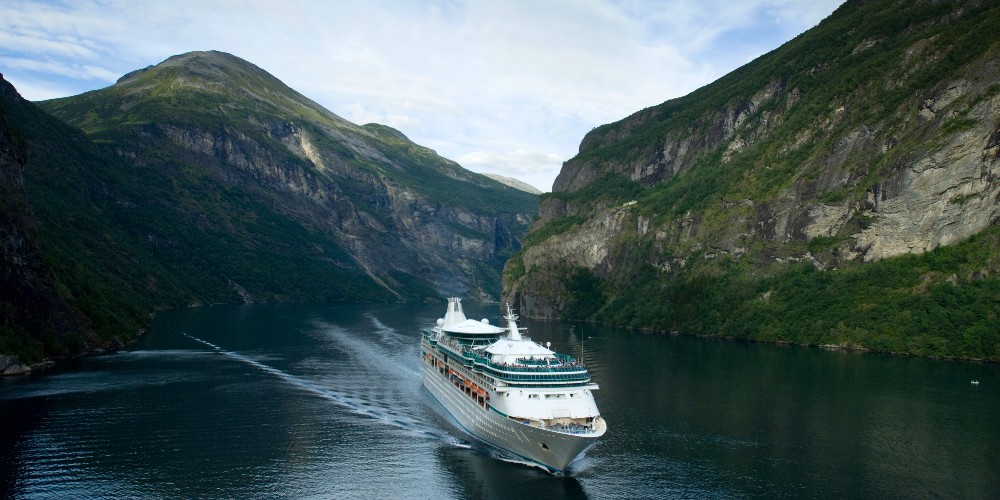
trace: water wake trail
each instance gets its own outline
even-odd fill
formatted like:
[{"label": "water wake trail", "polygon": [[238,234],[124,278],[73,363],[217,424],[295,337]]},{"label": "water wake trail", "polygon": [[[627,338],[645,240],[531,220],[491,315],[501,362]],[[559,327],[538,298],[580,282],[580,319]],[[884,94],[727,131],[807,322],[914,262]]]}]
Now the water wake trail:
[{"label": "water wake trail", "polygon": [[396,337],[396,339],[405,341],[409,339],[393,328],[388,326],[381,322],[378,318],[371,314],[364,315],[371,321],[375,331],[381,334],[383,341],[388,341],[390,337]]},{"label": "water wake trail", "polygon": [[[347,330],[332,324],[316,322],[317,329],[349,351],[368,366],[389,375],[397,376],[402,380],[415,380],[419,378],[419,373],[413,366],[416,362],[418,355],[415,344],[406,346],[404,350],[414,362],[410,364],[394,362],[389,354],[370,343],[350,335]],[[400,337],[404,337],[393,330],[388,329]]]},{"label": "water wake trail", "polygon": [[300,389],[329,400],[358,414],[375,419],[380,422],[408,431],[434,438],[455,446],[465,446],[464,442],[450,435],[425,426],[416,421],[404,420],[385,411],[373,407],[369,404],[340,392],[332,390],[257,361],[239,353],[226,350],[210,342],[193,336],[185,332],[180,332],[186,337],[210,348],[217,353],[233,360],[253,367],[271,375]]}]

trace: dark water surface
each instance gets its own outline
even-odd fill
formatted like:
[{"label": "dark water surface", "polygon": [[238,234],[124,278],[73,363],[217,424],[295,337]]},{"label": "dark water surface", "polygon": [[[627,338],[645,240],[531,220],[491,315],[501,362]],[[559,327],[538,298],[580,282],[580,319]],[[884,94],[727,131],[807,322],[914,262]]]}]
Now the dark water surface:
[{"label": "dark water surface", "polygon": [[[419,331],[444,313],[444,304],[393,306],[225,306],[160,313],[148,335],[131,351],[86,359],[60,369],[17,379],[0,379],[0,497],[292,498],[580,498],[901,497],[1000,498],[1000,366],[830,351],[678,336],[653,335],[558,323],[527,322],[532,338],[586,360],[598,384],[597,402],[610,427],[605,437],[572,465],[569,477],[553,477],[535,468],[498,459],[455,429],[420,383],[418,368]],[[497,305],[465,304],[468,316],[498,322]]]}]

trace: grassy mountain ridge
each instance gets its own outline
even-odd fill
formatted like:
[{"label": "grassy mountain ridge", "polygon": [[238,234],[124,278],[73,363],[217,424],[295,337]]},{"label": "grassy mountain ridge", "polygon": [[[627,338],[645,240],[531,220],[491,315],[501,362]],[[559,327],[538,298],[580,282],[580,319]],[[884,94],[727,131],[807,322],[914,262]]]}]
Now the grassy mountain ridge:
[{"label": "grassy mountain ridge", "polygon": [[31,362],[41,357],[116,346],[131,341],[148,322],[148,314],[158,308],[233,302],[423,300],[453,293],[485,297],[498,292],[503,261],[518,248],[538,199],[467,170],[406,138],[402,133],[381,125],[358,126],[340,118],[246,61],[217,51],[178,55],[158,65],[128,74],[111,87],[71,97],[33,104],[11,92],[4,100],[4,118],[24,146],[23,182],[26,201],[37,220],[37,242],[46,268],[53,272],[53,293],[80,312],[84,336],[70,335],[76,344],[40,339],[38,331],[19,330],[17,343],[4,331],[0,348]]},{"label": "grassy mountain ridge", "polygon": [[[389,300],[393,296],[370,282],[361,271],[348,265],[330,265],[339,260],[349,265],[350,259],[343,250],[245,195],[190,173],[185,187],[178,179],[153,169],[136,169],[71,127],[51,117],[32,104],[24,101],[7,105],[7,116],[27,143],[27,163],[24,170],[26,190],[37,219],[38,239],[46,262],[57,278],[55,290],[83,313],[98,339],[90,347],[117,345],[130,340],[148,323],[148,313],[158,308],[239,301],[237,286],[260,301],[289,300]],[[45,345],[43,350],[33,350],[27,359],[58,352],[58,344]],[[289,254],[287,250],[315,245],[314,252]]]},{"label": "grassy mountain ridge", "polygon": [[[351,171],[360,169],[381,176],[393,176],[426,194],[433,192],[444,181],[457,193],[454,199],[475,209],[487,210],[510,206],[515,210],[532,205],[533,200],[437,155],[434,151],[413,143],[400,132],[379,124],[360,126],[350,123],[297,92],[253,64],[226,53],[211,51],[187,53],[169,58],[161,64],[126,75],[113,86],[71,97],[51,100],[40,103],[46,111],[80,128],[96,141],[114,143],[129,138],[136,128],[171,122],[201,130],[217,130],[223,126],[236,127],[280,153],[286,148],[277,134],[283,126],[302,127],[317,148],[328,149],[333,153],[331,165],[316,165],[316,172],[342,182],[356,178]],[[493,197],[494,190],[502,195]],[[452,183],[456,179],[467,182]]]},{"label": "grassy mountain ridge", "polygon": [[[813,344],[834,344],[888,351],[1000,360],[1000,343],[986,333],[996,321],[998,260],[995,229],[1000,223],[997,147],[1000,86],[1000,41],[993,26],[1000,21],[1000,5],[992,1],[903,2],[883,0],[846,3],[814,29],[701,89],[592,130],[582,141],[579,154],[564,165],[551,194],[541,196],[540,218],[505,271],[505,295],[517,301],[528,316],[573,318],[643,328]],[[933,306],[931,296],[950,307]],[[962,261],[961,271],[946,262]]]},{"label": "grassy mountain ridge", "polygon": [[[603,182],[616,183],[614,172],[633,177],[634,162],[656,161],[659,147],[671,145],[668,138],[687,140],[697,154],[669,166],[674,168],[635,180],[645,187],[670,188],[659,183],[689,170],[693,163],[718,164],[734,138],[745,142],[739,164],[726,166],[727,171],[745,167],[745,183],[758,182],[765,177],[788,182],[794,175],[762,174],[762,164],[777,161],[794,169],[801,162],[816,170],[824,166],[810,159],[829,152],[847,132],[864,125],[874,127],[905,107],[920,106],[920,101],[941,91],[946,78],[959,72],[962,66],[978,59],[996,59],[996,39],[990,28],[1000,17],[994,2],[847,2],[816,29],[810,30],[788,43],[687,96],[646,109],[617,122],[598,127],[585,136],[579,152],[561,173],[552,197],[568,196],[584,185],[597,190]],[[768,195],[767,186],[716,185],[713,194]],[[995,96],[994,75],[982,75],[977,99]],[[897,131],[881,130],[885,142],[906,141]],[[735,135],[738,121],[749,134]],[[698,173],[698,183],[713,182]],[[663,198],[687,200],[681,195],[667,195]],[[949,126],[961,126],[960,117]],[[588,182],[572,182],[576,176]],[[854,167],[867,167],[859,161]],[[680,204],[674,213],[686,207]]]},{"label": "grassy mountain ridge", "polygon": [[[412,143],[403,134],[381,125],[357,126],[322,108],[259,68],[232,55],[219,52],[194,52],[169,58],[161,64],[128,75],[111,87],[73,97],[40,103],[49,112],[84,130],[95,141],[108,144],[136,165],[171,171],[181,158],[188,172],[236,187],[271,205],[283,216],[312,228],[350,257],[337,262],[351,262],[392,295],[426,294],[432,287],[440,292],[495,296],[499,285],[499,270],[534,211],[536,198],[464,169],[427,148]],[[449,245],[470,248],[473,254],[458,254],[458,266],[442,249]],[[406,258],[399,259],[399,237],[403,238]],[[422,282],[430,287],[410,286]]]}]

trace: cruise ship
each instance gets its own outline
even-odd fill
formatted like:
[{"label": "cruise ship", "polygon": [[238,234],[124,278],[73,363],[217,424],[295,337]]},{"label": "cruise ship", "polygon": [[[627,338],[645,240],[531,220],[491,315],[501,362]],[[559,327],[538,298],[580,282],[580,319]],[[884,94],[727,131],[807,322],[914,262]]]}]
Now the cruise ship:
[{"label": "cruise ship", "polygon": [[606,432],[607,426],[596,405],[592,392],[598,388],[581,362],[530,340],[517,325],[518,318],[507,304],[506,328],[491,325],[486,319],[479,321],[466,318],[459,298],[449,298],[446,313],[433,328],[421,333],[421,372],[423,384],[465,431],[480,440],[514,454],[555,474],[562,474],[574,459]]}]

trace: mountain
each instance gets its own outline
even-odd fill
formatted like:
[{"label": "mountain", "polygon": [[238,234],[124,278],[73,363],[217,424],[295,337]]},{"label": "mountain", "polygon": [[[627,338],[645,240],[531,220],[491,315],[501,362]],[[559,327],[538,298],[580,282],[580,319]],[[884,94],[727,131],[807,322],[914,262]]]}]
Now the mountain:
[{"label": "mountain", "polygon": [[[91,349],[131,340],[148,321],[148,313],[160,308],[232,302],[421,300],[452,294],[484,299],[497,298],[503,262],[515,251],[537,209],[537,197],[468,171],[383,124],[354,125],[316,104],[249,62],[221,52],[195,52],[172,57],[160,64],[124,75],[115,85],[76,96],[32,104],[14,95],[4,95],[4,117],[23,149],[12,162],[23,162],[24,207],[9,210],[16,217],[33,217],[37,222],[36,243],[57,295],[78,311],[94,339],[77,342],[74,349]],[[60,352],[62,343],[43,343],[45,356]]]},{"label": "mountain", "polygon": [[[94,141],[113,144],[120,156],[131,159],[135,167],[168,170],[199,186],[202,176],[219,192],[238,193],[266,206],[322,240],[322,245],[304,241],[299,253],[327,260],[335,268],[361,272],[375,293],[398,297],[452,294],[495,297],[499,289],[499,270],[535,210],[535,198],[470,172],[407,139],[402,133],[380,124],[355,125],[322,108],[257,67],[231,55],[218,52],[195,52],[173,57],[156,66],[128,74],[110,88],[40,104],[50,113],[84,130]],[[230,221],[236,234],[241,224],[254,227],[254,220]],[[252,217],[257,213],[232,207]]]},{"label": "mountain", "polygon": [[[53,238],[52,226],[66,225],[92,229],[98,227],[86,194],[94,185],[85,185],[77,174],[80,169],[93,169],[88,176],[94,178],[108,165],[115,165],[115,159],[103,153],[84,136],[21,98],[10,84],[0,77],[0,239],[0,273],[3,283],[0,293],[0,370],[8,374],[27,371],[21,362],[34,363],[46,357],[73,356],[89,351],[120,347],[123,341],[134,336],[148,312],[124,311],[118,299],[127,293],[127,284],[109,280],[84,281],[96,271],[114,274],[99,261],[88,260],[92,253],[78,253],[72,262],[61,258],[89,247],[94,252],[114,252],[113,237],[120,235],[111,228],[91,239],[90,245],[81,245],[81,238],[62,241]],[[43,138],[48,163],[61,167],[41,183],[34,182],[39,137]],[[56,186],[60,194],[45,192]],[[120,331],[109,335],[108,326]],[[60,277],[55,268],[67,272]],[[122,264],[109,258],[114,266]]]},{"label": "mountain", "polygon": [[[393,298],[419,297],[443,294],[496,298],[500,288],[500,270],[536,209],[536,198],[471,172],[408,140],[401,132],[379,124],[355,125],[319,106],[259,68],[234,56],[219,52],[194,52],[169,58],[159,65],[130,73],[106,89],[41,103],[45,110],[86,132],[94,141],[107,144],[136,168],[159,170],[180,181],[183,190],[166,193],[171,199],[193,199],[200,207],[190,214],[180,206],[181,217],[194,218],[209,233],[221,231],[245,250],[259,249],[327,262],[320,266],[361,275],[353,281],[364,282],[359,300],[381,295]],[[265,220],[254,220],[268,210],[304,231],[304,239],[281,253],[281,237],[271,242],[253,241]],[[226,277],[253,296],[255,285]],[[345,288],[333,296],[350,297],[353,291]],[[203,205],[208,199],[224,202]]]},{"label": "mountain", "polygon": [[[54,276],[43,260],[37,239],[36,220],[24,188],[23,169],[26,163],[26,146],[23,138],[11,126],[8,120],[8,110],[20,98],[9,83],[0,78],[0,258],[0,313],[0,353],[18,353],[32,360],[41,359],[45,343],[64,345],[78,350],[84,336],[89,334],[79,312],[56,292]],[[28,369],[15,358],[0,355],[0,374],[22,373]]]},{"label": "mountain", "polygon": [[847,2],[820,24],[777,49],[686,96],[648,108],[586,134],[575,157],[564,164],[551,193],[541,196],[540,216],[525,239],[524,248],[505,266],[505,293],[528,317],[577,319],[654,330],[931,355],[1000,360],[1000,229],[1000,126],[1000,31],[1000,6],[996,2],[871,0]]},{"label": "mountain", "polygon": [[541,191],[527,183],[514,178],[504,176],[497,174],[488,174],[482,174],[503,184],[528,193],[538,195],[542,194],[542,191]]}]

